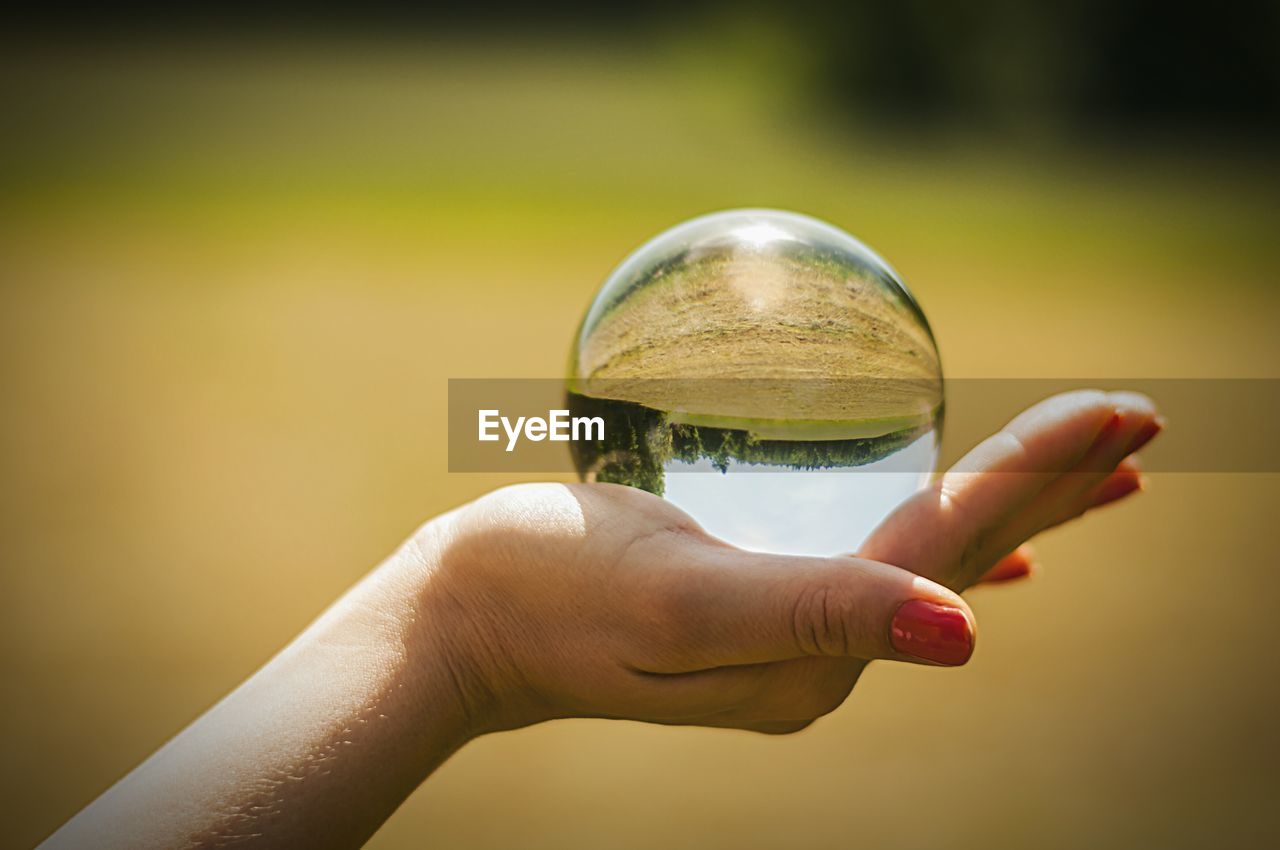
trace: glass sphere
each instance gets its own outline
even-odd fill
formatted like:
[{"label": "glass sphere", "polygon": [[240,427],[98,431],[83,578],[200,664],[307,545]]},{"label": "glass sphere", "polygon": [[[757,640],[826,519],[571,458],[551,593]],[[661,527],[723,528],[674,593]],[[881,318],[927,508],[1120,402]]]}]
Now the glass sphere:
[{"label": "glass sphere", "polygon": [[711,533],[745,548],[799,554],[852,553],[887,512],[926,483],[936,463],[943,409],[941,364],[926,317],[893,269],[860,241],[834,226],[797,213],[750,209],[721,212],[693,219],[659,235],[628,256],[607,279],[589,309],[574,340],[569,365],[568,402],[575,415],[600,416],[605,422],[604,439],[572,444],[576,466],[585,480],[627,484],[661,495],[687,511]]}]

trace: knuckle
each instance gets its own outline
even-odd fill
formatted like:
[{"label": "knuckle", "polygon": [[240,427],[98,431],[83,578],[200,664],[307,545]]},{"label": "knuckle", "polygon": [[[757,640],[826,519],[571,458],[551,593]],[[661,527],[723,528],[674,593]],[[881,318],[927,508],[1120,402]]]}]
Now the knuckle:
[{"label": "knuckle", "polygon": [[806,654],[828,656],[847,656],[851,653],[853,633],[852,622],[856,608],[848,591],[827,583],[822,583],[802,590],[797,596],[791,615],[791,624],[796,644]]},{"label": "knuckle", "polygon": [[582,499],[611,503],[615,508],[623,508],[635,516],[643,518],[644,523],[656,529],[700,533],[706,536],[705,532],[695,519],[668,500],[656,497],[650,493],[630,486],[607,483],[568,485],[570,491],[578,493]]}]

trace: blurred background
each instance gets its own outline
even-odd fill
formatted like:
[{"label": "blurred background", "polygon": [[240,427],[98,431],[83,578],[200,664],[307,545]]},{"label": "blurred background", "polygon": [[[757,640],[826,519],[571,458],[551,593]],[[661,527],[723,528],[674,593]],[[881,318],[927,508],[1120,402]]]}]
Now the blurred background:
[{"label": "blurred background", "polygon": [[[619,3],[602,19],[547,1],[532,20],[506,7],[360,21],[287,9],[250,18],[28,15],[0,36],[0,670],[2,845],[32,846],[259,666],[424,519],[514,478],[446,473],[446,380],[451,377],[557,377],[581,313],[610,268],[647,237],[690,216],[732,206],[779,206],[823,217],[865,240],[900,269],[933,322],[949,377],[1125,378],[1280,377],[1277,4],[1221,2],[1208,9],[1128,0],[1076,3],[1068,12],[1011,2],[797,2],[779,8],[747,2]],[[448,763],[382,829],[372,847],[696,848],[1259,846],[1271,836],[1280,747],[1273,530],[1278,475],[1155,474],[1144,497],[1042,539],[1043,573],[1025,586],[973,593],[983,638],[973,663],[956,671],[875,665],[840,711],[790,739],[597,721],[562,722],[476,741]]]}]

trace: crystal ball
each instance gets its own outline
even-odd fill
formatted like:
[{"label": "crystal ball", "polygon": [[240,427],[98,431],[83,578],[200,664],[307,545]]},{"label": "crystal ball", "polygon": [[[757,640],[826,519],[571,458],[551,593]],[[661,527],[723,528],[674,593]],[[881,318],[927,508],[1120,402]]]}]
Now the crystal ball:
[{"label": "crystal ball", "polygon": [[895,506],[927,483],[936,463],[943,412],[942,370],[936,344],[925,315],[896,272],[865,244],[838,228],[808,216],[775,210],[746,209],[714,213],[674,226],[637,249],[609,275],[588,310],[572,343],[567,384],[568,404],[576,415],[600,416],[605,422],[603,439],[571,444],[576,468],[585,480],[631,485],[664,497],[691,514],[708,532],[744,548],[785,553],[828,555],[853,551]]}]

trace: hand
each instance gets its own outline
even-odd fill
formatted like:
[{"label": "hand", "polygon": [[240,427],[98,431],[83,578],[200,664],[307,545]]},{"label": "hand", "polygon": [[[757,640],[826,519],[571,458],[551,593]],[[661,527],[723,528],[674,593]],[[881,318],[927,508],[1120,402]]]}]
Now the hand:
[{"label": "hand", "polygon": [[795,557],[746,552],[709,536],[687,515],[664,500],[633,488],[607,484],[569,485],[520,485],[492,493],[430,528],[420,551],[435,568],[428,583],[429,621],[447,633],[454,675],[478,732],[570,716],[623,717],[656,722],[740,727],[762,731],[786,731],[838,706],[848,690],[808,675],[806,659],[832,657],[882,658],[948,665],[965,663],[973,648],[973,621],[966,603],[949,589],[895,567],[862,559]]},{"label": "hand", "polygon": [[1024,539],[1137,488],[1136,462],[1125,459],[1160,428],[1151,401],[1131,394],[1083,392],[1058,396],[1033,407],[978,447],[935,484],[900,507],[872,535],[856,558],[803,558],[744,552],[706,535],[691,518],[660,498],[614,485],[528,485],[499,490],[428,528],[418,552],[436,565],[430,584],[430,618],[445,631],[455,678],[477,732],[569,716],[624,717],[652,722],[728,726],[773,733],[796,731],[842,703],[868,660],[878,658],[949,665],[965,663],[973,647],[973,616],[961,598],[929,578],[961,591],[985,575],[995,580],[1028,572]]},{"label": "hand", "polygon": [[[935,483],[906,501],[878,526],[859,550],[861,556],[892,562],[961,591],[978,582],[996,583],[1029,576],[1034,568],[1034,554],[1024,542],[1036,534],[1139,491],[1143,485],[1136,452],[1160,432],[1163,423],[1150,399],[1136,394],[1081,391],[1057,395],[1028,409],[970,452]],[[848,695],[868,663],[861,658],[812,659],[806,675]]]},{"label": "hand", "polygon": [[505,489],[427,524],[405,547],[351,590],[279,655],[51,837],[48,847],[290,846],[349,847],[361,845],[418,784],[458,747],[477,734],[564,716],[624,717],[656,722],[736,727],[770,733],[794,732],[842,703],[870,658],[953,665],[965,662],[973,649],[973,616],[955,592],[975,582],[1026,575],[1031,561],[1021,542],[1042,530],[1138,489],[1137,464],[1130,456],[1161,427],[1150,401],[1138,396],[1092,392],[1055,397],[1032,408],[972,452],[934,486],[909,499],[876,530],[856,558],[797,558],[744,552],[707,536],[688,516],[657,497],[623,487],[538,485]]}]

